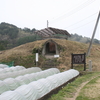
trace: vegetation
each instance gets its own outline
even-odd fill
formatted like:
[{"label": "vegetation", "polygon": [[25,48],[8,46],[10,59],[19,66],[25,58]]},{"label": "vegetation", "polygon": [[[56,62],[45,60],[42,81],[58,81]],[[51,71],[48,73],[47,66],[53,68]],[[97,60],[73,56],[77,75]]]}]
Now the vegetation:
[{"label": "vegetation", "polygon": [[[35,58],[35,54],[38,50],[39,54],[39,60],[38,65],[39,67],[43,67],[47,59],[41,55],[41,53],[44,43],[48,40],[41,40],[38,39],[42,39],[40,37],[34,34],[34,30],[35,32],[36,30],[34,27],[32,30],[28,28],[24,28],[24,29],[19,28],[14,25],[6,23],[4,23],[4,22],[0,24],[0,62],[6,63],[14,61],[14,65],[21,65],[27,67],[25,68],[37,66],[36,65]],[[62,89],[56,94],[55,94],[48,99],[49,100],[65,100],[68,98],[73,98],[78,89],[82,84],[83,83],[89,81],[89,83],[85,85],[76,99],[77,100],[99,100],[100,98],[99,93],[99,89],[98,85],[100,81],[98,76],[100,75],[100,72],[83,72],[83,65],[74,65],[74,68],[80,71],[82,75],[80,76],[72,82],[67,85],[68,86],[62,87]],[[70,36],[69,40],[61,39],[53,39],[58,45],[58,46],[60,53],[60,57],[56,59],[55,58],[54,64],[55,62],[58,66],[56,67],[58,68],[62,71],[64,71],[68,69],[70,69],[71,63],[71,53],[86,53],[89,45],[87,44],[90,42],[90,38],[80,36],[77,34],[71,34],[71,37]],[[95,39],[94,38],[94,43],[97,45],[93,45],[91,50],[91,54],[90,56],[86,58],[86,67],[88,71],[88,61],[91,60],[92,62],[92,70],[95,71],[100,71],[100,67],[99,69],[100,63],[100,47],[99,40]],[[90,93],[89,95],[87,92],[87,88]],[[56,35],[55,37],[60,37],[60,35]],[[94,93],[93,91],[95,91],[95,96],[92,94]],[[92,80],[93,77],[98,77],[96,78]],[[35,40],[39,40],[37,41]],[[92,86],[92,90],[91,89]],[[76,42],[77,41],[79,42]],[[29,42],[31,43],[28,43]],[[16,48],[13,48],[14,47]],[[10,50],[7,50],[8,49]],[[93,95],[90,95],[91,94]]]},{"label": "vegetation", "polygon": [[[69,40],[76,41],[83,43],[90,43],[91,39],[87,37],[83,37],[83,36],[76,34],[71,34],[71,37],[69,37]],[[100,44],[100,41],[96,39],[94,39],[93,43],[98,44]]]},{"label": "vegetation", "polygon": [[18,28],[16,26],[8,24],[3,22],[3,23],[0,24],[0,34],[3,35],[7,35],[12,39],[17,37],[18,33]]},{"label": "vegetation", "polygon": [[28,36],[20,38],[17,40],[17,46],[30,42],[32,42],[38,40],[40,38],[41,39],[39,36],[35,35],[33,36]]},{"label": "vegetation", "polygon": [[[97,81],[96,81],[97,79],[100,78],[100,77],[98,77],[100,75],[100,72],[83,72],[82,75],[77,78],[74,81],[68,84],[69,84],[62,88],[58,93],[51,96],[51,98],[48,99],[48,100],[58,100],[59,97],[59,100],[69,100],[71,98],[71,100],[99,100],[100,98],[98,94],[98,97],[96,97],[94,98],[94,97],[91,97],[91,94],[93,94],[95,92],[95,95],[97,92],[95,91],[94,92],[92,90],[91,92],[90,95],[88,95],[89,93],[88,89],[91,89],[91,87],[93,87],[93,85],[94,85],[94,88],[96,88],[96,85],[94,85]],[[77,98],[74,98],[75,94],[79,88],[79,87],[81,87],[82,84],[85,82],[91,81],[89,83],[85,85],[85,87],[81,91],[79,95]],[[97,77],[97,78],[93,79],[93,77]],[[85,93],[88,93],[88,94]],[[93,80],[92,79],[93,79]],[[100,88],[99,88],[100,89]],[[93,92],[93,93],[92,92]],[[99,93],[98,93],[99,94]],[[86,95],[86,96],[85,95]]]},{"label": "vegetation", "polygon": [[8,42],[9,41],[0,41],[0,50],[5,50],[7,46]]},{"label": "vegetation", "polygon": [[[34,66],[36,66],[35,59],[35,54],[37,50],[40,51],[42,51],[43,46],[46,41],[49,41],[47,40],[42,40],[31,42],[31,37],[29,36],[35,36],[34,34],[30,33],[23,32],[23,30],[19,31],[26,36],[21,36],[21,34],[18,33],[18,34],[17,39],[14,43],[20,43],[16,45],[20,45],[12,49],[6,50],[3,49],[7,49],[6,48],[4,48],[11,44],[11,42],[6,40],[6,39],[0,39],[1,40],[0,43],[1,50],[3,50],[5,51],[0,51],[0,62],[9,62],[14,61],[14,65],[21,65],[26,67],[26,68]],[[61,89],[58,93],[59,94],[55,94],[48,100],[66,100],[66,98],[73,98],[75,94],[76,93],[78,88],[80,87],[82,83],[89,81],[91,82],[86,85],[82,90],[80,95],[79,93],[79,95],[76,100],[99,100],[100,98],[99,96],[98,96],[94,98],[89,97],[85,94],[82,95],[82,93],[85,93],[87,87],[90,91],[90,87],[89,86],[91,83],[94,84],[96,83],[98,79],[94,79],[93,81],[90,81],[93,77],[97,77],[98,76],[100,72],[83,72],[83,65],[74,65],[74,68],[78,70],[82,73],[82,76],[79,76],[74,82],[70,83],[66,86]],[[53,39],[53,41],[54,41],[59,45],[60,57],[55,60],[55,63],[60,64],[56,67],[58,68],[62,71],[64,71],[68,69],[70,69],[71,63],[71,53],[83,53],[87,52],[88,46],[90,45],[83,43],[81,43],[73,41],[62,39]],[[88,61],[91,60],[92,62],[92,70],[95,71],[100,71],[100,67],[99,69],[100,63],[99,59],[100,57],[100,45],[99,44],[93,45],[91,51],[91,55],[85,59],[87,64],[86,65],[88,71]],[[41,55],[39,55],[39,61],[38,66],[40,67],[44,66],[44,64],[46,60],[46,58]],[[20,41],[23,40],[23,42],[25,38],[26,40],[31,43],[21,42],[16,42],[18,40]],[[24,37],[28,37],[30,38],[29,40],[26,38]],[[18,38],[20,36],[21,38],[22,39]],[[1,35],[0,38],[1,38],[2,34],[0,34]],[[27,43],[25,44],[22,43]],[[24,44],[22,45],[20,44]],[[88,88],[87,86],[88,84]],[[91,86],[93,86],[92,84]],[[15,41],[15,38],[14,39]]]},{"label": "vegetation", "polygon": [[[49,41],[45,39],[46,40],[41,40],[28,43],[21,45],[12,49],[7,50],[5,51],[1,51],[0,54],[0,62],[6,61],[6,62],[10,61],[9,62],[13,60],[14,59],[15,66],[16,65],[23,65],[21,64],[25,65],[25,64],[24,64],[27,59],[28,59],[29,63],[31,60],[31,63],[32,63],[34,67],[35,66],[32,62],[35,60],[35,57],[32,59],[31,58],[29,59],[26,57],[30,55],[30,56],[34,55],[35,56],[35,54],[38,50],[39,54],[39,67],[43,67],[46,61],[46,58],[41,56],[42,49],[46,41]],[[53,61],[57,64],[57,68],[61,69],[61,71],[67,70],[70,69],[71,65],[71,53],[75,54],[78,53],[86,53],[89,45],[87,44],[77,42],[73,41],[71,41],[63,39],[53,39],[53,41],[54,41],[59,45],[59,49],[60,53],[59,55],[60,57],[55,60],[57,61]],[[100,68],[97,66],[100,66],[99,60],[100,56],[100,45],[93,45],[91,50],[91,54],[90,56],[86,58],[86,67],[88,71],[89,60],[93,61],[92,62],[92,66],[94,71],[100,71]],[[74,68],[76,69],[78,67],[82,67],[82,71],[84,69],[84,65],[78,65],[74,64]],[[27,62],[26,65],[26,66],[30,67],[31,67],[31,65],[29,66],[29,65]],[[26,60],[23,58],[27,58]]]},{"label": "vegetation", "polygon": [[[27,43],[32,42],[38,40],[42,39],[41,38],[40,36],[34,34],[34,33],[36,30],[35,28],[31,29],[26,27],[23,29],[17,27],[17,26],[3,22],[0,24],[0,50],[3,50],[10,49],[17,46]],[[69,37],[69,40],[73,41],[77,41],[83,43],[88,43],[90,42],[90,38],[79,36],[81,35],[75,34],[71,34],[71,37]],[[54,37],[61,38],[66,37],[67,39],[67,36],[65,35],[58,34],[54,35]],[[94,38],[94,43],[99,44],[99,40],[95,39]]]},{"label": "vegetation", "polygon": [[[99,91],[100,89],[99,84],[100,80],[100,76],[97,77],[93,79],[84,86],[81,90],[78,97],[77,96],[76,100],[81,100],[79,99],[84,100],[100,100],[100,96]],[[88,92],[87,93],[87,91],[88,91]]]},{"label": "vegetation", "polygon": [[4,50],[12,48],[22,44],[34,41],[36,41],[36,35],[33,33],[37,30],[34,28],[32,30],[28,28],[26,28],[22,29],[17,27],[17,26],[3,22],[0,24],[0,50]]},{"label": "vegetation", "polygon": [[25,27],[23,30],[23,31],[32,33],[36,31],[36,29],[34,27],[32,30],[29,28]]}]

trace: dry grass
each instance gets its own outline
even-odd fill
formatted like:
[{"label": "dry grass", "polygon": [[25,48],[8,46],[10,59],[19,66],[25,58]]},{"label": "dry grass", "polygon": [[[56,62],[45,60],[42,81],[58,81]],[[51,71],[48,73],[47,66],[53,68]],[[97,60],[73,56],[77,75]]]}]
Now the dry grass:
[{"label": "dry grass", "polygon": [[[84,86],[80,92],[80,93],[76,100],[80,100],[81,97],[83,99],[81,100],[100,100],[100,91],[99,93],[100,89],[100,76],[99,76],[95,78],[90,81],[88,82],[90,83],[88,83]],[[87,98],[88,99],[86,99],[86,98]]]},{"label": "dry grass", "polygon": [[43,47],[41,46],[43,42],[46,42],[44,41],[43,40],[41,44],[41,41],[35,41],[37,42],[33,42],[27,43],[23,45],[21,45],[12,49],[3,51],[1,51],[0,58],[0,60],[8,58],[11,56],[20,56],[18,55],[23,56],[31,55],[32,54],[32,50],[35,48],[39,48]]},{"label": "dry grass", "polygon": [[[80,43],[78,42],[72,41],[61,39],[53,39],[53,41],[54,41],[59,45],[60,51],[60,56],[57,60],[57,63],[58,61],[60,65],[59,68],[61,67],[62,68],[66,70],[66,69],[70,68],[71,64],[71,53],[86,53],[88,48],[89,44]],[[30,55],[35,55],[33,54],[32,53],[33,49],[36,48],[40,50],[42,50],[42,48],[44,44],[47,40],[42,40],[38,41],[27,43],[23,45],[21,45],[12,49],[8,50],[2,51],[0,55],[0,61],[2,61],[2,59],[6,59],[4,60],[8,59],[13,56],[13,57],[17,57],[18,58],[19,56],[24,57]],[[100,57],[100,45],[93,45],[91,50],[91,54],[88,58],[87,56],[87,68],[88,66],[88,61],[91,60],[92,60],[93,70],[97,70],[100,71],[100,67],[99,69],[100,63],[99,59]]]},{"label": "dry grass", "polygon": [[[92,98],[96,98],[100,96],[100,91],[99,93],[100,89],[100,85],[98,84],[93,84],[95,85],[91,85],[86,89],[84,91],[84,95],[87,97]],[[91,87],[92,87],[92,88],[91,89]]]}]

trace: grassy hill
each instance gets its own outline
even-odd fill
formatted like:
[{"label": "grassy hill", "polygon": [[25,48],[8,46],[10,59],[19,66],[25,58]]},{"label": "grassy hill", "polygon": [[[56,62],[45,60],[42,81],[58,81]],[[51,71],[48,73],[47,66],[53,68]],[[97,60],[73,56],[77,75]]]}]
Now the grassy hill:
[{"label": "grassy hill", "polygon": [[[17,65],[22,65],[26,67],[29,67],[36,66],[35,63],[35,50],[39,49],[38,50],[40,51],[39,60],[38,66],[41,67],[43,67],[45,63],[46,59],[46,58],[41,55],[42,48],[44,44],[47,40],[39,40],[41,41],[37,41],[24,44],[19,46],[12,49],[6,50],[0,52],[0,62],[7,62],[14,61],[14,64]],[[54,62],[58,64],[57,67],[62,70],[66,70],[70,68],[71,66],[71,53],[86,53],[88,48],[89,44],[80,43],[78,42],[72,41],[61,39],[53,39],[53,41],[54,41],[59,45],[61,49],[60,52],[60,56],[59,58],[55,58]],[[95,71],[100,71],[100,60],[99,62],[100,54],[100,45],[93,45],[91,50],[91,54],[90,56],[86,58],[87,66],[88,69],[88,61],[91,60],[92,60],[92,64],[94,72]],[[79,67],[83,68],[83,65],[74,65],[75,67],[73,68]]]}]

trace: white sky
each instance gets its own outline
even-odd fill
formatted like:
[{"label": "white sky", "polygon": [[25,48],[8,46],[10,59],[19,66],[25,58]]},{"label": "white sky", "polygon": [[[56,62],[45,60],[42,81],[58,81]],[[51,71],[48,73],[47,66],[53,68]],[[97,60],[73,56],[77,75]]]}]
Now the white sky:
[{"label": "white sky", "polygon": [[[100,8],[100,0],[0,0],[0,23],[3,22],[4,22],[16,25],[17,27],[22,28],[26,27],[31,29],[34,28],[39,29],[37,30],[42,29],[47,27],[47,19],[49,22],[49,27],[52,27],[66,30],[70,33],[76,33],[83,36],[89,37],[91,38],[94,28],[96,21]],[[95,37],[96,38],[100,40],[100,25],[97,29],[97,31]]]}]

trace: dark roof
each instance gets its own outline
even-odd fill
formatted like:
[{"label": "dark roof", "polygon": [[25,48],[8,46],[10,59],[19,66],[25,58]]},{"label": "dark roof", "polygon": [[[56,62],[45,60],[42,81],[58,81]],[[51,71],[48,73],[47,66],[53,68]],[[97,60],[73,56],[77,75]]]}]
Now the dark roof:
[{"label": "dark roof", "polygon": [[44,37],[48,37],[56,34],[60,34],[64,35],[71,36],[66,30],[59,29],[50,27],[36,31],[35,32],[35,33]]}]

